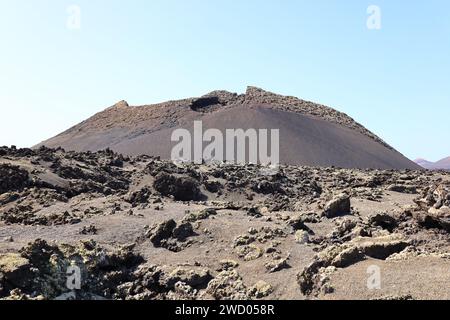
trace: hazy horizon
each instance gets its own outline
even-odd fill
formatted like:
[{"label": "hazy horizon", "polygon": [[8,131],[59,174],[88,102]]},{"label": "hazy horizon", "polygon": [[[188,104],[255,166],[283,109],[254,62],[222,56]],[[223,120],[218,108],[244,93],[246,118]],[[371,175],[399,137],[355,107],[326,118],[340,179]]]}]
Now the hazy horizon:
[{"label": "hazy horizon", "polygon": [[[446,119],[450,118],[450,18],[450,3],[442,0],[405,4],[386,1],[285,1],[281,3],[266,3],[254,0],[243,3],[197,0],[188,3],[180,1],[98,1],[0,0],[0,31],[4,45],[0,62],[0,80],[3,124],[0,128],[0,145],[32,146],[65,130],[122,99],[134,106],[197,96],[219,89],[240,93],[250,84],[275,93],[294,96],[326,105],[346,113],[412,160],[420,158],[435,162],[450,155],[447,144],[450,128]],[[381,30],[367,28],[368,8],[373,4],[381,10]],[[79,26],[70,24],[76,8],[80,9]]]}]

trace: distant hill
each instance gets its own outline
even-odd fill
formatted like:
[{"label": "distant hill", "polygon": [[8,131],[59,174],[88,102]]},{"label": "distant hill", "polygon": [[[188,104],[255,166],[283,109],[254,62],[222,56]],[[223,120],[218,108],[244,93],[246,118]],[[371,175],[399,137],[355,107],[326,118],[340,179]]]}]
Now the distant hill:
[{"label": "distant hill", "polygon": [[446,157],[448,158],[445,158],[436,162],[431,162],[424,159],[419,159],[415,160],[415,164],[416,163],[422,167],[431,170],[450,170],[450,157]]},{"label": "distant hill", "polygon": [[95,151],[107,148],[126,155],[137,155],[144,154],[169,159],[174,145],[170,140],[172,131],[181,127],[192,130],[194,120],[202,120],[204,129],[215,128],[223,132],[227,129],[280,129],[280,160],[281,164],[353,168],[400,169],[420,169],[421,167],[408,159],[374,134],[347,115],[329,107],[300,99],[271,93],[255,87],[249,87],[244,95],[223,91],[214,91],[202,97],[173,101],[152,105],[133,107],[122,101],[88,119],[68,130],[36,146],[61,147],[67,150],[82,151]]}]

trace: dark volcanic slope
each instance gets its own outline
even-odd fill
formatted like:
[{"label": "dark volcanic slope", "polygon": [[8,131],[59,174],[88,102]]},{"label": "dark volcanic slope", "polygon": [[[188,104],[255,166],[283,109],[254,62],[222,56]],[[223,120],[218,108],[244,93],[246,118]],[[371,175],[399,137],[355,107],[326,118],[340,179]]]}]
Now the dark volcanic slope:
[{"label": "dark volcanic slope", "polygon": [[221,91],[213,92],[201,98],[167,102],[162,104],[136,107],[131,107],[123,101],[81,123],[61,134],[38,145],[38,146],[59,147],[76,151],[95,151],[107,148],[128,155],[145,154],[169,158],[173,145],[170,141],[172,131],[177,128],[191,129],[195,120],[202,120],[204,128],[217,128],[223,130],[233,128],[280,129],[280,161],[285,164],[320,166],[334,166],[347,168],[418,169],[417,165],[396,151],[375,135],[346,115],[328,107],[291,97],[280,96],[251,86],[244,95],[239,95]]}]

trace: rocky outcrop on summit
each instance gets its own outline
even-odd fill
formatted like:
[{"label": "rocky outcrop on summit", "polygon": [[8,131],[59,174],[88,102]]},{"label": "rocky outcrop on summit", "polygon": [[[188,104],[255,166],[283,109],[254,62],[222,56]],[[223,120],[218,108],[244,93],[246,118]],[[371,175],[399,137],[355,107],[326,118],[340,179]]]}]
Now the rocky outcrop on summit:
[{"label": "rocky outcrop on summit", "polygon": [[328,107],[296,98],[275,94],[250,86],[245,94],[238,94],[225,91],[215,91],[201,97],[167,102],[158,104],[133,107],[122,101],[53,138],[43,142],[37,146],[62,147],[67,150],[80,151],[96,151],[108,148],[126,155],[142,155],[159,156],[168,160],[171,156],[171,151],[175,144],[171,140],[172,131],[181,128],[193,131],[193,121],[201,120],[204,130],[212,128],[217,129],[224,133],[226,129],[280,129],[280,160],[281,164],[320,166],[333,166],[345,168],[410,169],[421,168],[396,151],[375,135],[347,115]]},{"label": "rocky outcrop on summit", "polygon": [[329,107],[319,104],[290,96],[284,96],[265,91],[261,89],[253,87],[249,87],[245,96],[244,103],[249,104],[259,103],[272,105],[282,110],[287,111],[315,116],[330,122],[338,124],[357,131],[392,149],[389,145],[346,114]]}]

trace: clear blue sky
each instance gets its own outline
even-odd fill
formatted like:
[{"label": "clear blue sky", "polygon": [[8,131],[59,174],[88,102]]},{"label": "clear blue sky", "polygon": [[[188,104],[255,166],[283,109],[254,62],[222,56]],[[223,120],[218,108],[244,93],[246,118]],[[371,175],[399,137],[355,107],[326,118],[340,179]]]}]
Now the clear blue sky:
[{"label": "clear blue sky", "polygon": [[[434,161],[450,155],[450,5],[449,0],[412,1],[318,0],[312,1],[214,0],[0,0],[0,88],[1,110],[0,145],[30,146],[56,134],[122,99],[133,105],[147,104],[172,99],[201,95],[215,89],[243,92],[248,84],[279,93],[296,96],[329,105],[349,114],[410,158],[425,157]],[[73,3],[81,7],[81,30],[67,29],[67,7]],[[369,30],[366,25],[368,5],[380,6],[382,30]]]}]

